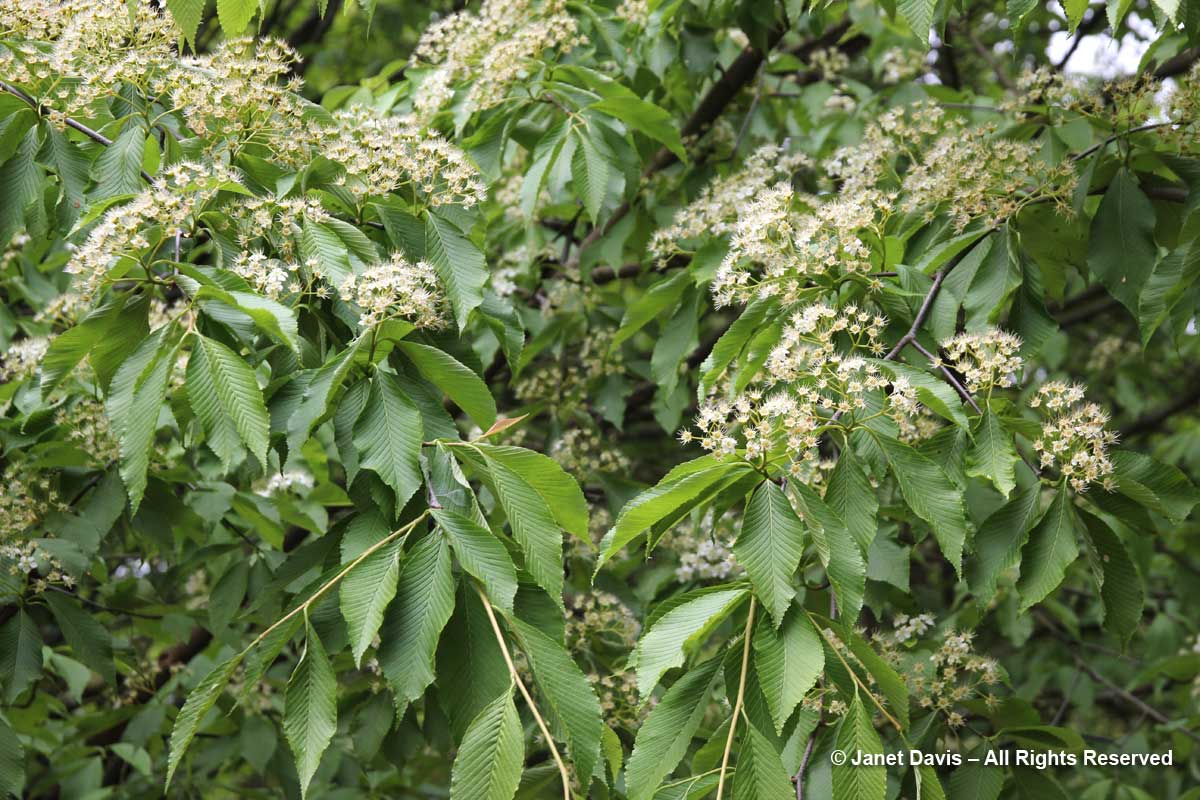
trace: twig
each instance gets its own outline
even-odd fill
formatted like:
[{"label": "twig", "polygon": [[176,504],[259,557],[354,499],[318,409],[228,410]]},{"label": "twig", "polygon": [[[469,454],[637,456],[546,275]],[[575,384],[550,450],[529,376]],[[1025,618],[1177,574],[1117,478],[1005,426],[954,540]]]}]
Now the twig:
[{"label": "twig", "polygon": [[1091,146],[1073,157],[1073,160],[1077,162],[1102,149],[1121,138],[1142,132],[1150,131],[1164,127],[1168,127],[1178,123],[1172,122],[1162,122],[1158,123],[1147,123],[1110,136],[1098,143]]},{"label": "twig", "polygon": [[98,610],[104,611],[116,614],[121,614],[146,619],[161,620],[163,615],[145,613],[136,611],[111,607],[54,585],[48,585],[45,589],[74,598],[85,604]]},{"label": "twig", "polygon": [[915,349],[929,360],[931,365],[936,365],[943,376],[976,413],[982,413],[981,409],[972,396],[947,367],[942,363],[940,358],[929,351],[914,339],[911,344]]},{"label": "twig", "polygon": [[571,800],[569,773],[545,721],[539,711],[531,695],[521,679],[512,658],[505,639],[489,599],[480,587],[476,588],[513,681],[523,697],[548,745],[561,777],[564,800]]},{"label": "twig", "polygon": [[1175,414],[1190,407],[1200,401],[1200,382],[1197,382],[1164,407],[1149,412],[1124,428],[1122,432],[1126,437],[1146,434],[1156,429]]},{"label": "twig", "polygon": [[[1121,699],[1160,724],[1168,724],[1172,721],[1164,714],[1098,672],[1077,655],[1073,654],[1076,665],[1092,678],[1105,686]],[[1179,726],[1173,729],[1200,743],[1200,735],[1186,727]]]},{"label": "twig", "polygon": [[1016,87],[1012,80],[1007,74],[982,42],[972,33],[968,32],[968,39],[977,54],[988,66],[991,69],[997,80],[1003,87],[1009,91],[1016,91]]},{"label": "twig", "polygon": [[[113,141],[99,132],[70,117],[63,117],[65,124],[69,127],[85,135],[94,141],[105,146],[111,146]],[[37,114],[41,115],[48,107],[43,105],[37,100],[19,88],[4,81],[0,81],[0,90],[13,95],[30,105]],[[140,170],[141,177],[148,183],[155,183],[154,177],[144,170]]]},{"label": "twig", "polygon": [[730,726],[722,758],[718,781],[716,800],[722,800],[728,764],[737,726],[737,721],[742,709],[744,698],[750,648],[751,644],[751,631],[755,615],[756,599],[752,593],[743,638],[743,650],[737,695],[730,722]]}]

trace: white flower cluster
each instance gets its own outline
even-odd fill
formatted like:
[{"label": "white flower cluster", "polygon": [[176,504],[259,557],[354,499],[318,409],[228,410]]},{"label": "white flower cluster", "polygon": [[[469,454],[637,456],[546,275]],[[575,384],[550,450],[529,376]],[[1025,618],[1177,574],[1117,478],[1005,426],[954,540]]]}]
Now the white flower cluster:
[{"label": "white flower cluster", "polygon": [[965,377],[968,390],[973,393],[987,391],[994,387],[1008,388],[1015,385],[1023,363],[1019,353],[1022,343],[1018,336],[995,328],[989,328],[981,331],[961,333],[942,343],[950,366]]},{"label": "white flower cluster", "polygon": [[350,275],[339,289],[341,299],[360,308],[360,325],[370,327],[385,319],[401,316],[418,327],[437,328],[445,323],[445,298],[432,265],[423,261],[411,263],[399,254],[394,254],[391,258],[381,263],[368,266],[361,275]]},{"label": "white flower cluster", "polygon": [[256,494],[266,497],[283,492],[296,490],[297,488],[306,490],[314,487],[314,477],[309,473],[302,470],[288,470],[271,475],[262,488],[256,489]]},{"label": "white flower cluster", "polygon": [[619,450],[610,444],[606,444],[597,429],[589,428],[569,428],[551,445],[548,454],[567,471],[582,479],[597,473],[616,473],[627,472],[631,466],[629,459]]},{"label": "white flower cluster", "polygon": [[414,54],[414,62],[437,65],[435,69],[423,77],[413,102],[414,112],[419,119],[426,120],[450,101],[456,84],[468,78],[474,79],[466,99],[471,109],[480,110],[499,104],[513,83],[528,74],[545,51],[556,48],[569,51],[578,41],[578,30],[574,18],[566,12],[566,0],[486,0],[478,12],[460,11],[426,28]]},{"label": "white flower cluster", "polygon": [[1054,381],[1042,385],[1030,402],[1031,407],[1045,409],[1049,417],[1043,424],[1040,437],[1032,443],[1040,458],[1040,465],[1044,468],[1055,467],[1077,492],[1085,492],[1091,483],[1100,482],[1107,492],[1114,488],[1113,465],[1107,453],[1108,447],[1116,442],[1117,434],[1105,429],[1110,417],[1098,404],[1084,402],[1085,386]]},{"label": "white flower cluster", "polygon": [[0,356],[0,382],[6,382],[19,380],[33,375],[50,344],[50,339],[46,337],[28,337],[11,343],[7,349]]},{"label": "white flower cluster", "polygon": [[733,232],[741,211],[753,200],[778,184],[789,185],[792,174],[806,166],[811,166],[811,160],[803,154],[789,154],[772,144],[761,147],[749,156],[739,170],[710,182],[693,201],[677,212],[671,225],[656,232],[650,243],[650,251],[657,256],[664,257],[674,252],[679,240],[695,239],[707,235],[722,236]]},{"label": "white flower cluster", "polygon": [[690,518],[666,536],[662,544],[677,555],[679,563],[675,570],[676,578],[681,581],[722,581],[741,574],[742,570],[726,542],[734,538],[737,519],[732,513],[727,513],[714,521],[714,513],[708,512],[697,522]]},{"label": "white flower cluster", "polygon": [[55,414],[55,424],[66,429],[66,439],[88,456],[92,463],[100,465],[115,463],[120,453],[120,446],[101,401],[88,398],[83,398],[72,406],[60,408]]},{"label": "white flower cluster", "polygon": [[0,543],[20,538],[31,527],[39,523],[47,511],[57,506],[56,493],[48,475],[24,469],[19,465],[12,465],[0,477]]}]

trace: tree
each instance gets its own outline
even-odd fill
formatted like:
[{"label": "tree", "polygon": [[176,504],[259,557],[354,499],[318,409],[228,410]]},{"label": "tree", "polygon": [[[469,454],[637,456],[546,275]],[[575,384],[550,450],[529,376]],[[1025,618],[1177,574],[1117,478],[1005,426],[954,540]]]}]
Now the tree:
[{"label": "tree", "polygon": [[[0,433],[4,481],[0,493],[0,789],[31,797],[179,795],[722,798],[1045,797],[1195,797],[1197,632],[1189,602],[1200,598],[1195,507],[1200,161],[1200,3],[881,3],[491,1],[460,11],[398,1],[339,5],[231,0],[153,3],[0,1]],[[1110,34],[1145,49],[1129,76],[1105,81],[1063,71],[1086,38]],[[971,760],[1014,749],[1070,752],[1079,765],[1050,771]],[[940,762],[871,768],[837,763],[834,751],[954,753]],[[1174,752],[1174,767],[1111,767],[1083,760],[1082,752]],[[378,73],[352,86],[328,56],[342,49]],[[317,91],[305,86],[298,54],[283,34],[318,64]]]}]

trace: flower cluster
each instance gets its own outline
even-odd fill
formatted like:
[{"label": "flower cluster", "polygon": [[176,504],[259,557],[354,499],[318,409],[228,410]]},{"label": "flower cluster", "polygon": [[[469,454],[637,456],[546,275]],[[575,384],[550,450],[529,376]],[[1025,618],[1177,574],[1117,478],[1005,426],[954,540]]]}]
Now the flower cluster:
[{"label": "flower cluster", "polygon": [[0,545],[0,562],[8,562],[7,572],[12,576],[36,574],[32,587],[35,592],[43,592],[52,584],[60,584],[69,589],[75,585],[75,578],[64,570],[59,561],[33,541],[25,541],[20,543]]},{"label": "flower cluster", "polygon": [[995,328],[989,328],[981,331],[960,333],[942,344],[950,366],[964,376],[968,390],[973,393],[985,392],[995,387],[1007,388],[1015,385],[1023,363],[1019,353],[1022,343],[1018,336]]},{"label": "flower cluster", "polygon": [[578,42],[578,30],[575,20],[566,11],[565,0],[487,0],[477,12],[460,11],[428,26],[414,53],[414,62],[437,65],[422,80],[413,102],[414,110],[419,118],[426,119],[445,105],[453,97],[455,84],[469,77],[474,78],[466,100],[473,110],[487,109],[501,102],[512,84],[525,75],[545,51],[556,48],[569,51]]},{"label": "flower cluster", "polygon": [[94,464],[103,465],[117,462],[120,450],[120,446],[103,406],[99,401],[85,397],[71,406],[60,408],[55,415],[55,424],[66,430],[66,439],[89,457]]},{"label": "flower cluster", "polygon": [[714,180],[705,186],[697,198],[677,212],[670,226],[661,229],[654,234],[649,246],[650,251],[661,258],[674,252],[677,242],[709,235],[721,236],[733,233],[741,211],[749,203],[777,185],[789,186],[792,173],[812,163],[804,154],[788,154],[776,145],[765,145],[746,158],[742,167],[729,175]]},{"label": "flower cluster", "polygon": [[262,487],[256,490],[256,494],[267,497],[280,493],[294,490],[298,487],[305,490],[310,489],[314,486],[314,477],[309,473],[302,470],[288,470],[271,475]]},{"label": "flower cluster", "polygon": [[641,625],[629,607],[613,594],[599,589],[571,596],[566,601],[565,624],[566,645],[573,651],[591,651],[598,647],[605,647],[627,652],[635,646]]},{"label": "flower cluster", "polygon": [[628,472],[630,465],[629,459],[619,450],[606,444],[595,428],[569,428],[551,445],[548,454],[566,470],[581,479],[596,473]]},{"label": "flower cluster", "polygon": [[13,464],[2,476],[0,487],[0,543],[20,538],[27,530],[40,522],[46,511],[57,504],[55,489],[49,477],[43,473],[33,472]]},{"label": "flower cluster", "polygon": [[388,318],[403,317],[418,327],[437,328],[445,323],[444,309],[446,301],[435,271],[428,262],[410,263],[398,253],[382,263],[368,266],[362,275],[350,275],[340,287],[339,292],[342,299],[355,305],[361,310],[359,322],[363,327],[370,327]]},{"label": "flower cluster", "polygon": [[33,375],[51,343],[47,337],[28,337],[14,342],[0,356],[0,382],[6,382],[20,380]]},{"label": "flower cluster", "polygon": [[1052,381],[1041,386],[1029,403],[1031,407],[1043,409],[1049,418],[1043,423],[1040,437],[1033,442],[1043,468],[1054,467],[1079,492],[1084,492],[1091,484],[1099,481],[1108,492],[1114,488],[1113,465],[1107,453],[1108,447],[1117,441],[1116,433],[1105,429],[1110,417],[1098,404],[1084,402],[1085,389],[1082,385]]},{"label": "flower cluster", "polygon": [[926,54],[920,50],[912,48],[894,47],[885,51],[879,58],[877,62],[877,71],[884,84],[895,85],[906,82],[925,72],[927,68]]},{"label": "flower cluster", "polygon": [[667,549],[675,553],[679,561],[675,571],[676,578],[681,581],[723,581],[741,573],[741,566],[737,563],[727,541],[733,541],[737,519],[730,511],[716,519],[711,511],[698,521],[690,518],[671,532],[665,539],[663,543]]}]

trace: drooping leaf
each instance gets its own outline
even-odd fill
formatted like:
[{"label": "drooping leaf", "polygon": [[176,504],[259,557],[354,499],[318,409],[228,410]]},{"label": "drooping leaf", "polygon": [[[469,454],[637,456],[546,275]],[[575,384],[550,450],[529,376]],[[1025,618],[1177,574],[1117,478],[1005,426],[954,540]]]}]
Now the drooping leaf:
[{"label": "drooping leaf", "polygon": [[302,797],[306,797],[309,785],[337,728],[337,680],[319,637],[311,626],[307,629],[305,649],[287,685],[282,729],[294,754]]},{"label": "drooping leaf", "polygon": [[653,623],[640,639],[637,646],[637,675],[639,691],[643,699],[647,697],[666,670],[683,665],[686,649],[696,644],[747,596],[744,588],[737,587],[696,594],[681,602]]},{"label": "drooping leaf", "polygon": [[77,601],[55,592],[48,592],[42,595],[49,606],[62,633],[76,658],[96,672],[109,684],[115,683],[116,674],[113,656],[111,635],[101,623],[83,609]]},{"label": "drooping leaf", "polygon": [[962,493],[954,485],[943,469],[935,462],[903,442],[886,436],[875,436],[876,440],[886,456],[905,500],[916,514],[929,524],[943,553],[955,568],[956,572],[961,572],[962,555],[967,533]]},{"label": "drooping leaf", "polygon": [[43,664],[42,650],[43,639],[33,618],[24,609],[20,609],[0,629],[0,667],[3,667],[4,701],[11,705],[41,675]]},{"label": "drooping leaf", "polygon": [[481,378],[464,365],[442,350],[415,342],[403,341],[398,343],[399,347],[416,366],[419,372],[465,411],[481,429],[486,430],[494,423],[496,416],[495,403],[486,385]]},{"label": "drooping leaf", "polygon": [[231,451],[230,445],[243,444],[254,456],[260,465],[265,465],[270,426],[268,415],[254,372],[240,356],[218,341],[198,335],[194,339],[187,372],[189,398],[192,406],[211,438],[210,442],[228,470],[236,452]]},{"label": "drooping leaf", "polygon": [[354,445],[359,452],[359,468],[372,470],[396,493],[396,509],[402,508],[421,486],[423,479],[419,464],[419,456],[424,438],[420,412],[402,388],[393,374],[380,370],[375,373],[365,405],[354,426]]},{"label": "drooping leaf", "polygon": [[996,415],[990,409],[985,411],[974,432],[974,441],[966,456],[966,472],[968,476],[985,478],[991,481],[998,491],[1007,498],[1015,486],[1015,465],[1018,457],[1012,437],[1002,428]]},{"label": "drooping leaf", "polygon": [[758,730],[752,722],[746,721],[745,727],[733,782],[733,800],[791,800],[795,795],[789,774],[775,748],[764,734]]},{"label": "drooping leaf", "polygon": [[790,482],[789,491],[797,501],[796,508],[812,538],[819,558],[824,566],[837,603],[839,616],[846,619],[855,620],[861,610],[865,592],[866,568],[862,552],[843,522],[824,500],[810,487],[800,482]]},{"label": "drooping leaf", "polygon": [[1084,523],[1083,529],[1085,549],[1092,572],[1099,586],[1104,612],[1104,627],[1116,636],[1122,648],[1126,647],[1141,618],[1145,599],[1144,583],[1124,543],[1113,529],[1100,518],[1079,508],[1077,512]]},{"label": "drooping leaf", "polygon": [[1138,313],[1139,296],[1157,261],[1157,247],[1154,240],[1155,215],[1153,206],[1141,189],[1136,178],[1125,169],[1121,169],[1113,177],[1092,223],[1088,254],[1088,267],[1114,297],[1118,300],[1136,317]]},{"label": "drooping leaf", "polygon": [[1034,484],[1020,490],[1005,504],[991,514],[978,529],[975,538],[975,553],[968,562],[966,572],[968,583],[980,604],[984,606],[990,603],[995,594],[998,578],[1006,571],[1016,566],[1020,561],[1021,551],[1028,539],[1029,528],[1036,518],[1040,485]]},{"label": "drooping leaf", "polygon": [[400,568],[400,554],[401,544],[398,540],[385,545],[368,556],[343,579],[339,587],[340,607],[348,629],[351,649],[356,664],[361,664],[362,656],[371,645],[381,626],[386,608],[395,596]]},{"label": "drooping leaf", "polygon": [[807,616],[799,607],[791,607],[777,632],[768,624],[756,624],[753,640],[755,663],[760,684],[778,734],[782,734],[784,726],[801,700],[814,686],[824,667],[824,651],[820,637]]},{"label": "drooping leaf", "polygon": [[773,618],[777,627],[781,624],[795,594],[793,579],[804,549],[804,529],[782,489],[772,481],[763,482],[754,493],[746,507],[740,534],[733,545],[734,555],[746,570],[758,596]]},{"label": "drooping leaf", "polygon": [[191,690],[182,708],[176,717],[170,740],[169,753],[165,786],[169,788],[174,774],[180,763],[185,752],[198,731],[202,722],[214,705],[242,660],[241,654],[218,664]]},{"label": "drooping leaf", "polygon": [[524,739],[519,717],[510,690],[499,696],[480,712],[467,731],[452,767],[450,797],[454,800],[511,800],[520,782],[524,758]]},{"label": "drooping leaf", "polygon": [[1079,527],[1077,517],[1069,491],[1062,489],[1057,494],[1043,517],[1030,533],[1028,541],[1021,552],[1021,573],[1017,585],[1023,611],[1040,602],[1054,590],[1063,580],[1066,570],[1078,556],[1077,532]]},{"label": "drooping leaf", "polygon": [[[835,763],[832,769],[833,793],[838,800],[883,800],[886,795],[887,780],[885,766],[857,766],[846,762],[840,765]],[[860,695],[856,694],[838,728],[835,747],[849,756],[857,754],[880,754],[884,752],[881,740],[872,723],[871,715]]]},{"label": "drooping leaf", "polygon": [[459,329],[465,328],[470,312],[483,302],[482,288],[488,279],[483,253],[454,223],[440,215],[436,210],[431,210],[427,216],[426,229],[426,254],[446,289]]}]

